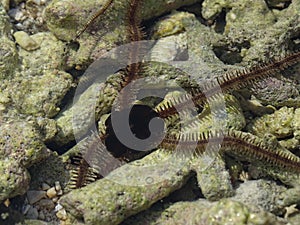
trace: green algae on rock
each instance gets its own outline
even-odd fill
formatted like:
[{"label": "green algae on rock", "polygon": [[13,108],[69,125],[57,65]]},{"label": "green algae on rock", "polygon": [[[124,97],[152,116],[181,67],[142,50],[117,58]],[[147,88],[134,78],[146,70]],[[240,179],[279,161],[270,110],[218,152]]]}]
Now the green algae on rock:
[{"label": "green algae on rock", "polygon": [[194,15],[190,13],[173,11],[171,14],[163,18],[154,25],[152,38],[156,39],[160,39],[160,38],[173,35],[184,32],[185,30],[186,25],[192,21],[193,21],[193,19]]},{"label": "green algae on rock", "polygon": [[283,76],[278,77],[280,78],[275,77],[271,77],[267,78],[262,81],[258,83],[250,89],[253,93],[253,94],[262,104],[267,105],[271,105],[275,107],[289,106],[290,107],[300,107],[300,94],[299,89],[295,80],[291,79],[284,78]]},{"label": "green algae on rock", "polygon": [[28,78],[21,78],[15,79],[11,87],[15,91],[11,92],[11,97],[13,102],[15,106],[19,111],[21,113],[29,115],[42,116],[50,118],[55,116],[60,110],[59,106],[62,99],[72,86],[72,79],[71,75],[65,72],[61,71],[54,72],[46,71],[44,75]]},{"label": "green algae on rock", "polygon": [[18,53],[14,43],[11,39],[10,34],[10,32],[12,28],[11,24],[9,22],[9,18],[6,13],[1,3],[0,4],[0,56],[1,54],[0,61],[0,80],[1,82],[6,79],[11,79],[15,74],[19,67],[19,64]]},{"label": "green algae on rock", "polygon": [[8,37],[2,36],[0,38],[0,55],[1,53],[0,62],[0,78],[1,82],[6,79],[10,79],[16,75],[14,74],[18,71],[19,65],[19,56],[14,43]]},{"label": "green algae on rock", "polygon": [[22,59],[23,73],[28,76],[38,76],[42,75],[45,71],[62,70],[66,69],[65,62],[65,56],[66,58],[65,48],[66,44],[63,42],[57,39],[54,35],[49,32],[41,32],[30,36],[31,39],[39,45],[39,48],[34,51],[28,51],[22,48],[19,48],[19,54]]},{"label": "green algae on rock", "polygon": [[127,225],[159,224],[170,225],[191,224],[189,225],[208,224],[221,225],[225,224],[244,225],[266,225],[270,224],[279,225],[284,225],[285,223],[270,213],[263,211],[257,212],[254,206],[250,206],[230,199],[223,199],[218,202],[209,202],[203,199],[191,202],[179,202],[166,206],[162,209],[147,211],[129,219],[122,224]]},{"label": "green algae on rock", "polygon": [[12,27],[10,23],[9,22],[9,18],[3,6],[2,2],[0,2],[0,36],[6,36],[11,33],[10,32],[10,31]]},{"label": "green algae on rock", "polygon": [[0,194],[0,201],[13,197],[17,195],[24,194],[28,188],[30,177],[26,169],[33,165],[34,163],[38,162],[47,157],[49,153],[46,147],[42,141],[40,136],[37,130],[28,122],[17,121],[15,122],[11,122],[1,123],[0,136],[0,161],[1,165],[0,169],[1,173]]},{"label": "green algae on rock", "polygon": [[[97,26],[91,25],[92,33],[89,28],[86,33],[82,34],[82,37],[77,40],[79,43],[79,50],[72,56],[68,60],[70,66],[76,65],[85,67],[90,61],[98,58],[107,51],[115,47],[128,42],[126,34],[127,32],[126,17],[128,6],[128,0],[119,0],[114,2],[110,8],[95,22]],[[94,12],[96,8],[99,9],[107,0],[97,1],[88,1],[70,0],[58,1],[56,0],[51,2],[45,10],[45,22],[46,20],[50,31],[60,39],[70,41],[76,36],[76,32],[85,24],[90,16],[90,12]],[[143,6],[141,18],[143,21],[161,15],[179,7],[197,2],[196,0],[181,1],[177,0],[170,2],[166,0],[162,1],[145,1]]]},{"label": "green algae on rock", "polygon": [[[189,175],[189,170],[187,167],[186,160],[172,157],[164,151],[157,151],[142,159],[126,165],[115,170],[110,175],[83,188],[71,191],[60,199],[60,202],[71,216],[75,217],[78,222],[83,220],[89,224],[117,224],[126,218],[147,208],[157,201],[169,195],[170,193],[179,188],[185,183]],[[144,173],[139,172],[139,168],[150,173],[149,177]],[[184,165],[179,169],[178,165]]]},{"label": "green algae on rock", "polygon": [[30,51],[35,50],[39,48],[39,46],[26,32],[22,31],[19,31],[14,33],[14,38],[16,39],[16,43],[18,44],[24,49],[28,51]]},{"label": "green algae on rock", "polygon": [[214,43],[214,48],[218,56],[226,63],[232,64],[241,62],[245,65],[253,65],[258,62],[264,62],[275,56],[281,56],[286,54],[287,49],[291,49],[289,45],[291,37],[296,37],[299,32],[299,8],[300,6],[299,1],[293,1],[286,10],[279,11],[268,8],[266,2],[262,0],[250,1],[242,1],[244,0],[234,1],[230,0],[222,1],[214,0],[216,1],[204,1],[202,4],[202,15],[207,19],[214,18],[222,14],[220,12],[225,12],[226,22],[222,31],[223,37],[219,42]]},{"label": "green algae on rock", "polygon": [[[193,164],[192,168],[197,174],[197,181],[202,193],[207,200],[214,201],[220,200],[220,199],[232,196],[234,193],[229,173],[225,168],[225,163],[223,159],[219,156],[209,159],[213,161],[208,163],[200,157],[198,159],[194,159],[192,163]],[[204,166],[209,168],[203,169]]]},{"label": "green algae on rock", "polygon": [[299,114],[300,108],[293,109],[285,106],[271,114],[265,115],[261,117],[254,120],[252,124],[248,125],[248,129],[256,135],[262,137],[267,133],[274,135],[277,139],[281,140],[278,142],[284,147],[290,150],[293,150],[298,148],[300,142],[299,135]]},{"label": "green algae on rock", "polygon": [[45,33],[40,33],[30,36],[31,40],[39,45],[39,49],[30,49],[33,51],[28,51],[22,48],[19,48],[19,55],[21,59],[22,71],[15,74],[15,79],[8,83],[6,90],[9,94],[12,101],[13,105],[19,112],[24,114],[38,116],[53,117],[60,111],[59,106],[63,98],[72,86],[73,79],[71,75],[63,71],[64,67],[64,48],[65,44],[57,39],[50,33],[43,32]]},{"label": "green algae on rock", "polygon": [[[196,70],[192,71],[198,81],[206,77],[215,77],[234,67],[223,64],[216,55],[227,63],[234,63],[241,61],[242,65],[255,63],[264,60],[270,56],[284,54],[291,37],[299,32],[297,21],[299,18],[296,14],[298,1],[294,1],[290,7],[280,13],[271,11],[265,6],[263,1],[241,2],[227,1],[217,12],[233,7],[232,11],[227,14],[227,23],[225,30],[226,37],[201,24],[192,14],[174,12],[170,18],[175,20],[175,24],[169,24],[170,20],[164,19],[169,27],[162,29],[158,36],[167,36],[175,33],[179,39],[184,36],[189,50],[193,51],[196,57],[192,63],[201,64]],[[12,99],[19,111],[28,115],[53,117],[59,111],[58,107],[62,98],[71,86],[72,79],[69,75],[60,71],[78,64],[88,65],[91,59],[112,48],[117,44],[124,43],[125,37],[123,32],[126,28],[121,18],[114,21],[114,13],[119,15],[126,12],[125,1],[118,1],[116,5],[94,25],[78,41],[80,45],[79,51],[70,50],[70,56],[65,67],[63,50],[66,44],[59,41],[51,34],[38,34],[31,37],[40,44],[42,48],[29,53],[22,49],[18,49],[22,58],[24,70],[20,77],[7,86],[17,88],[21,85],[22,90],[8,96],[6,90],[0,98],[4,105]],[[139,212],[177,188],[184,183],[188,172],[184,171],[164,186],[153,186],[133,189],[119,186],[110,180],[104,179],[81,190],[73,191],[62,200],[72,215],[78,217],[76,222],[81,223],[83,218],[88,222],[93,223],[104,217],[108,224],[111,219],[116,222],[120,221],[131,214]],[[59,133],[56,137],[56,141],[59,145],[68,144],[73,140],[72,133],[72,109],[79,114],[77,127],[89,125],[85,112],[90,105],[96,104],[97,121],[102,114],[109,112],[113,101],[118,91],[119,79],[118,75],[113,75],[106,84],[105,90],[95,102],[88,102],[90,96],[99,89],[93,86],[81,96],[84,104],[75,104],[62,113],[54,120],[39,121],[39,126],[46,134],[39,138],[44,141],[52,140],[57,131],[55,126],[57,121]],[[84,2],[65,0],[55,1],[46,10],[45,17],[48,21],[48,25],[56,36],[65,40],[70,40],[87,19],[87,14],[105,2],[88,1]],[[209,210],[211,213],[208,219],[204,216],[199,219],[207,222],[214,221],[217,215],[223,223],[233,220],[242,224],[250,223],[255,224],[280,224],[276,218],[266,213],[254,213],[245,206],[239,203],[226,202],[216,210]],[[223,175],[216,178],[218,173],[209,173],[201,174],[202,169],[193,168],[197,173],[199,185],[208,199],[218,199],[231,193],[230,179],[222,161],[220,166],[215,170]],[[170,214],[166,213],[166,224],[186,223],[188,219],[196,221],[201,214],[200,209],[190,217],[185,216],[185,209],[193,210],[196,206],[188,202],[186,208],[178,203],[178,213],[171,210]],[[186,1],[153,1],[146,2],[152,7],[149,14],[141,17],[148,19],[175,8],[176,4],[190,4]],[[239,106],[237,111],[232,112],[229,105],[228,111],[232,127],[240,130],[245,122]],[[289,129],[299,141],[299,124],[297,118],[296,109]],[[176,74],[169,70],[145,69],[151,75],[157,76],[162,74],[175,78]],[[27,185],[29,179],[26,170],[22,168],[18,171],[25,175],[10,179]],[[23,190],[11,190],[11,194],[5,196],[14,196]],[[253,22],[248,31],[244,30],[252,18]],[[237,50],[240,54],[226,54],[227,48],[229,52]],[[128,171],[130,177],[138,171]],[[268,36],[264,37],[266,26]],[[84,203],[81,207],[76,201]],[[226,182],[220,183],[225,176]],[[121,204],[114,205],[114,200]],[[5,172],[10,170],[3,166]],[[242,18],[245,14],[250,18]],[[254,25],[260,20],[259,26]],[[12,72],[10,78],[16,75]],[[235,100],[229,103],[235,105]],[[300,146],[298,141],[294,146]],[[13,164],[17,169],[19,164]],[[118,11],[120,5],[124,7]],[[170,6],[166,10],[165,4]],[[263,19],[265,15],[267,18],[264,22]],[[49,82],[53,88],[48,87]],[[144,10],[146,15],[149,10]],[[283,17],[284,22],[280,21]],[[209,180],[213,178],[218,180]]]}]

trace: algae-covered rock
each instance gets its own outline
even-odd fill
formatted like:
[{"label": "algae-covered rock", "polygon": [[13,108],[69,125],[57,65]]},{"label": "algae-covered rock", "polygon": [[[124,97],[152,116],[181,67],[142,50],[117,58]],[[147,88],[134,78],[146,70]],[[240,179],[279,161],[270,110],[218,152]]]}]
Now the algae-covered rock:
[{"label": "algae-covered rock", "polygon": [[49,143],[54,137],[58,131],[57,125],[55,120],[53,119],[45,118],[41,117],[37,117],[36,120],[37,125],[41,135],[44,142]]},{"label": "algae-covered rock", "polygon": [[211,163],[208,159],[204,160],[201,158],[193,160],[193,169],[197,174],[197,179],[199,187],[202,193],[207,200],[214,201],[219,200],[223,198],[232,196],[234,193],[229,173],[225,168],[225,162],[218,156],[210,159]]},{"label": "algae-covered rock", "polygon": [[30,179],[30,177],[26,169],[31,166],[35,163],[40,161],[48,156],[48,151],[46,147],[42,141],[40,136],[38,132],[32,125],[27,122],[18,121],[16,122],[9,122],[1,124],[0,135],[0,162],[1,166],[0,169],[1,173],[0,194],[0,201],[13,197],[20,194],[24,194],[28,187]]},{"label": "algae-covered rock", "polygon": [[[4,88],[4,92],[2,93],[8,94],[7,98],[12,100],[11,102],[14,108],[18,110],[21,113],[29,115],[49,117],[54,117],[60,110],[59,106],[61,101],[72,86],[73,79],[71,75],[62,70],[64,67],[64,44],[49,33],[43,32],[30,36],[26,35],[32,42],[36,43],[36,47],[28,47],[23,46],[26,50],[19,47],[18,52],[20,57],[21,69],[22,69],[18,74],[15,70],[19,67],[14,66],[12,71],[15,77]],[[4,68],[9,69],[9,67],[7,63]],[[24,32],[18,32],[18,34],[24,34]],[[10,50],[10,54],[14,53]]]},{"label": "algae-covered rock", "polygon": [[300,95],[298,87],[296,86],[296,82],[293,81],[283,77],[279,78],[273,77],[269,77],[259,82],[254,86],[251,88],[254,93],[253,93],[255,96],[262,104],[267,105],[271,105],[277,107],[283,106],[298,107],[300,106]]},{"label": "algae-covered rock", "polygon": [[240,184],[238,188],[236,189],[235,194],[236,195],[231,198],[244,204],[248,205],[257,206],[257,212],[262,210],[270,212],[276,215],[283,215],[286,206],[289,206],[289,204],[285,205],[282,201],[284,195],[286,195],[285,191],[288,189],[282,185],[278,185],[273,181],[264,180],[260,179],[261,180],[250,180]]},{"label": "algae-covered rock", "polygon": [[14,42],[13,42],[8,38],[4,36],[0,36],[0,56],[1,54],[0,61],[0,78],[1,82],[5,79],[11,79],[15,74],[18,70],[19,64],[18,53],[15,46]]},{"label": "algae-covered rock", "polygon": [[186,159],[182,159],[170,156],[162,151],[157,151],[140,160],[133,162],[133,164],[127,164],[117,169],[106,177],[81,189],[74,190],[64,196],[60,200],[60,204],[62,204],[69,214],[76,218],[78,222],[83,220],[88,224],[117,224],[126,218],[143,210],[150,207],[155,202],[167,196],[173,191],[181,187],[186,182],[189,173],[188,166]]},{"label": "algae-covered rock", "polygon": [[[282,222],[273,215],[269,213],[263,211],[258,213],[254,213],[252,209],[242,203],[224,199],[219,202],[214,206],[208,209],[207,213],[203,214],[201,220],[204,224],[208,224],[213,223],[220,225],[229,223],[234,224],[266,224],[264,225],[271,224],[285,224]],[[216,219],[218,219],[217,221],[216,223]]]},{"label": "algae-covered rock", "polygon": [[22,48],[19,49],[19,54],[22,59],[22,64],[24,73],[28,76],[38,76],[42,75],[45,71],[52,70],[63,70],[65,67],[65,43],[59,40],[52,34],[48,32],[41,32],[30,36],[29,38],[37,44],[40,47],[34,51],[28,51]]},{"label": "algae-covered rock", "polygon": [[172,225],[188,224],[192,225],[205,224],[222,225],[226,224],[243,225],[266,225],[271,224],[282,225],[287,224],[282,221],[270,213],[264,211],[258,212],[256,211],[254,206],[250,206],[239,202],[228,199],[224,199],[218,202],[212,203],[202,199],[192,202],[178,202],[169,206],[165,206],[165,208],[158,210],[147,211],[129,219],[123,223],[127,225],[157,224]]},{"label": "algae-covered rock", "polygon": [[232,64],[241,62],[252,65],[257,62],[266,61],[275,56],[282,55],[282,49],[287,49],[290,37],[295,36],[299,33],[299,9],[300,5],[298,1],[293,1],[286,10],[278,11],[270,9],[264,0],[246,1],[241,0],[237,1],[227,0],[223,1],[215,0],[213,1],[204,1],[202,4],[202,14],[204,18],[209,19],[215,18],[225,13],[225,23],[219,25],[221,28],[219,32],[224,34],[221,41],[214,43],[215,51],[219,58],[226,63]]},{"label": "algae-covered rock", "polygon": [[14,38],[16,39],[16,43],[18,44],[24,49],[28,51],[36,50],[39,46],[26,32],[22,31],[19,31],[14,33]]},{"label": "algae-covered rock", "polygon": [[24,194],[27,190],[29,188],[30,176],[27,170],[20,166],[18,162],[14,160],[6,160],[2,158],[0,158],[0,169],[1,173],[0,180],[0,202],[4,201],[5,199]]},{"label": "algae-covered rock", "polygon": [[263,137],[267,133],[274,135],[278,139],[280,139],[280,144],[285,148],[293,150],[298,148],[300,140],[299,137],[299,109],[290,108],[285,106],[277,110],[273,114],[265,115],[253,121],[254,122],[248,126],[249,130],[258,136]]},{"label": "algae-covered rock", "polygon": [[194,15],[190,13],[173,11],[171,14],[163,18],[154,25],[152,38],[157,39],[164,37],[173,35],[184,32],[185,30],[185,26],[193,20],[193,18],[192,18]]},{"label": "algae-covered rock", "polygon": [[283,107],[269,115],[265,115],[255,121],[252,127],[251,131],[252,131],[258,136],[264,136],[266,132],[274,135],[278,138],[284,138],[290,136],[293,132],[292,126],[292,122],[294,117],[294,108]]},{"label": "algae-covered rock", "polygon": [[[96,25],[91,26],[91,28],[78,39],[79,45],[79,49],[69,60],[69,66],[75,65],[80,66],[85,66],[92,60],[97,58],[107,51],[117,46],[128,42],[126,18],[128,6],[129,6],[128,1],[124,0],[119,0],[114,2],[107,10],[104,15],[101,15],[95,22]],[[103,6],[106,0],[98,1],[75,1],[71,0],[59,1],[55,0],[46,8],[44,17],[51,32],[55,34],[59,39],[71,41],[76,36],[76,32],[81,29],[91,16],[90,12],[95,12]],[[152,0],[143,2],[141,19],[144,20],[158,16],[177,8],[197,2],[196,0],[180,1],[176,0],[171,2],[165,0],[163,1],[156,1]]]},{"label": "algae-covered rock", "polygon": [[4,9],[1,3],[0,4],[0,56],[1,54],[0,61],[0,79],[1,83],[4,79],[11,79],[11,77],[13,77],[17,70],[19,66],[18,55],[14,42],[12,41],[10,36],[10,32],[12,28],[11,24],[9,22],[9,18]]},{"label": "algae-covered rock", "polygon": [[10,32],[12,26],[11,25],[9,22],[9,18],[5,10],[4,5],[1,1],[0,4],[0,36],[8,35]]},{"label": "algae-covered rock", "polygon": [[62,99],[71,87],[72,83],[72,77],[68,73],[61,71],[54,72],[48,71],[44,75],[35,77],[18,79],[13,82],[11,89],[15,91],[11,91],[11,97],[16,107],[19,111],[21,113],[38,116],[52,117],[56,115],[60,110],[59,106]]}]

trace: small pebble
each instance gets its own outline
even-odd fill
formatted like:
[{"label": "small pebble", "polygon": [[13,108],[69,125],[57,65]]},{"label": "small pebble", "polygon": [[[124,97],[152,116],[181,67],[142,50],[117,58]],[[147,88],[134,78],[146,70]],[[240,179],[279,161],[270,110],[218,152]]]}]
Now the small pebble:
[{"label": "small pebble", "polygon": [[39,44],[34,41],[26,32],[22,31],[18,31],[13,34],[13,35],[15,39],[17,44],[18,44],[24,49],[28,51],[30,51],[38,49],[40,47]]},{"label": "small pebble", "polygon": [[10,203],[10,201],[11,200],[7,199],[2,203],[7,207],[9,207]]},{"label": "small pebble", "polygon": [[46,191],[51,188],[50,187],[47,183],[42,183],[42,190],[44,191]]},{"label": "small pebble", "polygon": [[55,188],[58,193],[61,189],[61,186],[59,182],[60,181],[55,181]]},{"label": "small pebble", "polygon": [[1,216],[2,220],[6,220],[9,216],[9,213],[1,213]]},{"label": "small pebble", "polygon": [[47,194],[48,198],[53,198],[57,196],[57,191],[56,193],[55,187],[51,187],[51,188],[47,190]]},{"label": "small pebble", "polygon": [[31,206],[26,215],[26,218],[31,219],[37,219],[39,214],[37,209],[35,207]]},{"label": "small pebble", "polygon": [[58,197],[54,197],[53,199],[52,197],[52,201],[55,203],[58,201]]},{"label": "small pebble", "polygon": [[15,19],[17,21],[22,21],[20,20],[24,19],[24,15],[23,12],[17,9],[12,9],[10,10],[9,11],[9,15]]},{"label": "small pebble", "polygon": [[45,218],[46,218],[44,213],[42,212],[44,211],[40,211],[38,217],[40,220],[45,220]]},{"label": "small pebble", "polygon": [[55,205],[52,200],[48,199],[44,199],[40,200],[37,204],[41,207],[40,208],[50,209],[51,210],[55,208]]},{"label": "small pebble", "polygon": [[63,191],[61,190],[60,189],[57,193],[58,196],[62,196],[63,195]]},{"label": "small pebble", "polygon": [[63,209],[62,205],[59,204],[59,203],[55,206],[55,210],[56,212],[62,209]]},{"label": "small pebble", "polygon": [[63,209],[59,210],[56,214],[57,218],[59,218],[61,220],[66,220],[67,219],[67,215],[65,209]]},{"label": "small pebble", "polygon": [[23,207],[22,211],[23,215],[27,214],[27,213],[31,207],[30,205],[27,205],[23,206]]},{"label": "small pebble", "polygon": [[46,192],[44,191],[37,191],[31,190],[33,191],[27,191],[27,198],[29,203],[32,204],[33,204],[46,197]]}]

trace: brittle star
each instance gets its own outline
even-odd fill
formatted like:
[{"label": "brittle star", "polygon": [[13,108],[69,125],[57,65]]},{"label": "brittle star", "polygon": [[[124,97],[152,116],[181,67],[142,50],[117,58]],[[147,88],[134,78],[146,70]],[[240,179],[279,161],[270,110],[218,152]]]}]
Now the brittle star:
[{"label": "brittle star", "polygon": [[[222,143],[220,150],[232,153],[248,160],[258,160],[268,165],[277,166],[287,171],[300,172],[300,159],[289,151],[282,149],[272,149],[264,143],[264,141],[254,135],[240,131],[228,130],[213,130],[205,132],[194,132],[174,133],[168,132],[162,141],[156,147],[169,151],[173,151],[180,142],[187,149],[194,145],[196,155],[202,155],[208,142],[217,143]],[[222,94],[231,92],[250,85],[260,80],[264,79],[289,67],[300,62],[300,52],[297,52],[280,59],[274,60],[263,65],[260,65],[244,70],[226,73],[211,83],[203,84],[201,89],[196,87],[190,88],[188,93],[184,93],[170,99],[161,102],[153,109],[145,112],[152,118],[156,116],[165,120],[166,124],[172,124],[178,115],[178,111],[184,110],[191,101],[196,105],[202,107],[206,104],[209,104],[219,98]],[[97,173],[90,169],[95,165],[89,165],[89,163],[85,156],[79,158],[79,163],[78,167],[74,173],[70,187],[75,188],[79,188],[93,181],[97,177]],[[140,41],[143,35],[140,29],[140,21],[137,14],[141,1],[135,0],[129,1],[128,20],[128,36],[130,41]],[[138,78],[142,70],[143,64],[140,62],[128,65],[124,73],[124,77],[120,86],[123,88],[133,81]],[[100,138],[108,148],[108,143],[118,141],[109,117],[106,123],[107,127],[106,132]],[[114,1],[110,0],[93,16],[82,29],[77,32],[76,39],[80,36],[95,19],[103,14]],[[93,139],[85,145],[85,149],[82,155],[95,154],[88,150],[103,152],[103,145],[99,148],[97,143],[98,139]],[[126,93],[120,95],[120,113],[127,105],[131,99]],[[133,61],[139,51],[139,45],[135,45],[135,47],[129,56],[129,60]],[[121,145],[129,154],[133,154],[132,150],[125,147]],[[122,154],[117,156],[128,160],[128,153],[125,157]],[[199,126],[198,121],[195,125],[191,122],[193,128]],[[135,128],[137,122],[132,122],[131,126]],[[143,108],[137,105],[135,107],[136,110]],[[206,117],[199,119],[205,121]],[[116,146],[114,142],[111,146]],[[221,88],[222,93],[218,92]]]}]

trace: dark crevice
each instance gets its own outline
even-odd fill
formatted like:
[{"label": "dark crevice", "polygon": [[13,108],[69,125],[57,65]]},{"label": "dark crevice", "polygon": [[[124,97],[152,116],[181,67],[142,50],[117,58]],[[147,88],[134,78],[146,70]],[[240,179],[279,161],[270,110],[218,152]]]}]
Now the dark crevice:
[{"label": "dark crevice", "polygon": [[206,20],[202,15],[202,2],[204,1],[201,1],[199,2],[189,6],[184,6],[178,9],[177,11],[184,12],[188,12],[194,14],[196,18],[197,18],[200,23],[206,26],[212,25],[210,23],[210,21]]},{"label": "dark crevice", "polygon": [[242,48],[249,49],[250,47],[250,42],[246,41],[242,43],[234,43],[230,46],[215,46],[214,45],[213,50],[215,54],[220,60],[226,64],[233,65],[242,62],[243,58],[241,54],[241,50]]},{"label": "dark crevice", "polygon": [[57,152],[60,156],[61,155],[65,153],[77,144],[76,140],[72,141],[62,146],[57,145],[56,143],[52,141],[53,142],[46,143],[47,148],[52,150],[53,151]]},{"label": "dark crevice", "polygon": [[223,9],[221,12],[216,18],[213,27],[214,25],[214,29],[216,33],[218,33],[223,34],[225,30],[226,24],[226,15],[228,12],[228,10]]},{"label": "dark crevice", "polygon": [[185,185],[179,189],[173,192],[168,196],[155,203],[148,209],[130,217],[125,220],[121,223],[119,224],[124,225],[133,224],[133,221],[136,221],[142,217],[151,218],[151,221],[155,221],[155,218],[159,218],[162,214],[162,212],[166,210],[169,206],[177,202],[186,201],[195,201],[199,199],[199,198],[203,198],[203,196],[200,189],[198,185],[196,174],[195,172],[191,172],[191,176]]},{"label": "dark crevice", "polygon": [[22,207],[24,203],[24,196],[18,196],[10,199],[10,204],[8,207],[3,204],[4,203],[0,204],[0,211],[1,215],[0,220],[0,225],[19,224],[23,224],[24,220],[25,219],[23,214],[22,213]]},{"label": "dark crevice", "polygon": [[[152,109],[148,106],[144,105],[135,105],[130,109],[125,109],[118,112],[114,112],[114,121],[120,121],[119,123],[123,123],[121,121],[128,121],[127,114],[129,110],[129,125],[132,133],[135,137],[139,139],[144,140],[150,137],[150,135],[155,135],[155,137],[160,138],[164,130],[164,124],[162,123],[157,125],[155,134],[150,132],[149,127],[150,122],[153,118],[158,117],[158,114]],[[138,159],[149,153],[150,152],[143,152],[132,149],[124,145],[118,138],[115,132],[116,127],[115,129],[112,125],[111,116],[105,121],[106,129],[106,133],[105,144],[108,151],[112,153],[114,157],[119,158],[125,159],[125,161],[130,161]],[[125,132],[124,130],[120,132]]]},{"label": "dark crevice", "polygon": [[300,31],[292,37],[289,41],[288,44],[288,48],[291,52],[295,52],[300,50]]},{"label": "dark crevice", "polygon": [[269,9],[283,10],[289,7],[289,6],[292,2],[292,0],[285,0],[279,1],[269,0],[265,0],[266,3]]},{"label": "dark crevice", "polygon": [[177,190],[172,193],[167,197],[162,200],[165,203],[173,203],[181,201],[194,201],[200,198],[204,198],[204,197],[198,184],[197,178],[197,174],[193,171],[191,173],[191,177],[183,187]]}]

